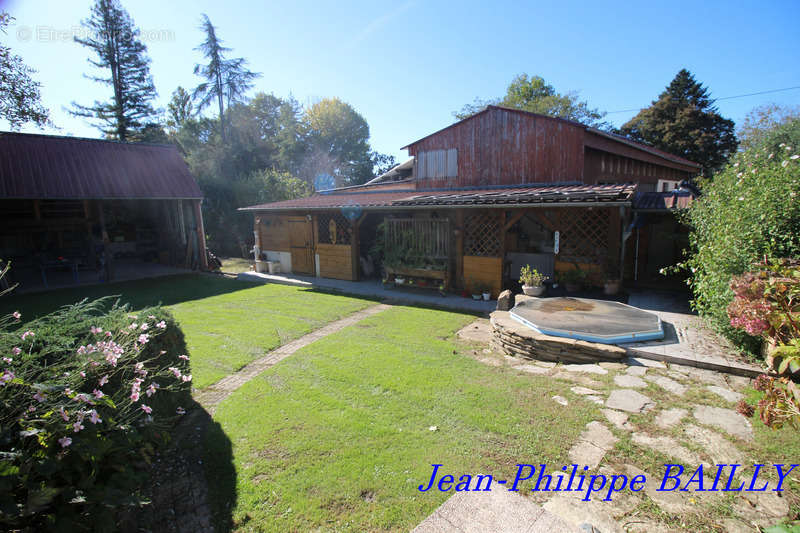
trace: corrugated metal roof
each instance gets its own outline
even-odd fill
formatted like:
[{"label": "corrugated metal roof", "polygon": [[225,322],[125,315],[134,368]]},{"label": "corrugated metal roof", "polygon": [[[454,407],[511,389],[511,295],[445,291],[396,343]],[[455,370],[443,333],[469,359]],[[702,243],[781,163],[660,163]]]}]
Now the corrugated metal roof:
[{"label": "corrugated metal roof", "polygon": [[245,211],[315,210],[334,209],[356,206],[367,209],[393,208],[448,207],[483,205],[504,205],[508,206],[553,203],[584,203],[613,202],[624,203],[629,201],[636,186],[632,184],[617,184],[613,185],[537,185],[506,187],[451,189],[417,190],[374,192],[333,192],[314,195],[310,197],[252,206],[239,209]]},{"label": "corrugated metal roof", "polygon": [[132,143],[46,135],[0,132],[0,198],[13,199],[200,199],[203,195],[180,153],[171,145]]},{"label": "corrugated metal roof", "polygon": [[637,192],[632,199],[632,205],[635,210],[671,210],[688,208],[695,199],[695,195],[689,191],[680,191],[676,190],[669,192]]}]

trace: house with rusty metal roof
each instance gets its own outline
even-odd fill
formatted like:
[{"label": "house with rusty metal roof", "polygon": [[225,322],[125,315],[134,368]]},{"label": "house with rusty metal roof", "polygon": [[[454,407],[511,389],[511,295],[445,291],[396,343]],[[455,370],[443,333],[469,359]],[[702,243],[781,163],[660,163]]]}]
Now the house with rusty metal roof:
[{"label": "house with rusty metal roof", "polygon": [[482,111],[405,146],[411,159],[363,185],[318,191],[309,197],[240,208],[254,214],[257,259],[280,265],[284,272],[358,281],[379,274],[385,281],[447,290],[486,291],[495,296],[503,289],[517,286],[521,267],[530,264],[552,280],[579,278],[593,285],[634,281],[654,274],[663,266],[673,263],[684,243],[672,211],[686,207],[695,196],[680,185],[700,173],[700,165],[686,159],[580,123],[497,106],[489,106]]},{"label": "house with rusty metal roof", "polygon": [[150,272],[168,272],[170,268],[207,268],[201,207],[202,193],[180,153],[171,145],[126,143],[106,140],[7,132],[0,132],[0,261],[12,263],[10,279],[21,283],[23,289],[38,285],[46,286],[137,277]]}]

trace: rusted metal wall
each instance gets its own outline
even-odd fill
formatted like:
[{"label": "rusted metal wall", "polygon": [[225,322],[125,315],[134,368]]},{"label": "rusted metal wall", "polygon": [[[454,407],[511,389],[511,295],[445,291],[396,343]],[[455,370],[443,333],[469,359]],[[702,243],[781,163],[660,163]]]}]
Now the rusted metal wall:
[{"label": "rusted metal wall", "polygon": [[680,181],[689,178],[693,173],[664,166],[598,150],[587,148],[585,155],[584,179],[587,184],[628,182],[635,183],[649,183],[656,184],[659,179]]},{"label": "rusted metal wall", "polygon": [[[583,128],[558,119],[535,116],[510,110],[492,108],[468,120],[463,121],[409,146],[409,154],[415,156],[422,151],[445,150],[454,148],[458,150],[458,176],[453,178],[425,179],[418,183],[418,188],[497,185],[583,181],[584,160],[583,145],[584,132]],[[419,172],[415,168],[415,175],[420,176]]]}]

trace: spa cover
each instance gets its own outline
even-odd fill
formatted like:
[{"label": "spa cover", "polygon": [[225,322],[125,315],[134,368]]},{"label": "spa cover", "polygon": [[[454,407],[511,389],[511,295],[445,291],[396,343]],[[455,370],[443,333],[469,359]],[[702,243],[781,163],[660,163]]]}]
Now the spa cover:
[{"label": "spa cover", "polygon": [[542,334],[606,344],[613,344],[662,339],[664,334],[660,318],[656,315],[619,302],[579,298],[560,297],[556,298],[525,298],[510,311],[510,317]]}]

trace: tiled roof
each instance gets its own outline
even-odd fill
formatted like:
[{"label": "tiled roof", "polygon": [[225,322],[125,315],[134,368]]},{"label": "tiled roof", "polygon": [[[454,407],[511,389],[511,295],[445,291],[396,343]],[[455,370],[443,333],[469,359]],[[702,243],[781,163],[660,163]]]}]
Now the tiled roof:
[{"label": "tiled roof", "polygon": [[0,198],[15,199],[200,199],[203,195],[180,153],[171,145],[125,143],[112,141],[43,135],[0,132]]},{"label": "tiled roof", "polygon": [[537,185],[506,187],[452,189],[385,191],[378,192],[362,191],[333,191],[302,198],[241,208],[245,211],[266,211],[335,209],[354,206],[371,209],[389,208],[450,207],[482,205],[505,205],[566,203],[629,202],[635,188],[634,184],[620,184],[618,185]]},{"label": "tiled roof", "polygon": [[635,210],[671,210],[688,208],[695,198],[695,195],[689,191],[680,191],[677,190],[669,192],[637,192],[632,199],[632,205]]}]

